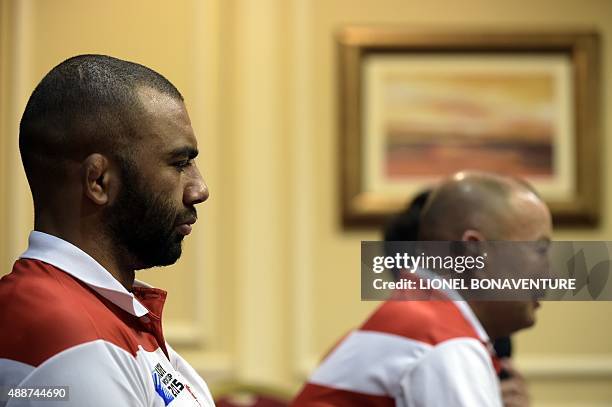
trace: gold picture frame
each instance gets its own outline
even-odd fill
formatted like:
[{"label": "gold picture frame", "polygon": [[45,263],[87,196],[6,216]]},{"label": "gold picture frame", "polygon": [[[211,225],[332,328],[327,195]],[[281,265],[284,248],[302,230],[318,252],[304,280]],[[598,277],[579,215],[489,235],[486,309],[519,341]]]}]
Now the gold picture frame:
[{"label": "gold picture frame", "polygon": [[404,208],[411,195],[457,169],[492,170],[526,178],[534,184],[550,207],[556,225],[596,225],[600,215],[599,75],[599,35],[592,31],[495,33],[453,32],[417,32],[401,28],[352,26],[343,29],[337,37],[339,60],[339,99],[341,216],[344,227],[380,226],[386,217]]}]

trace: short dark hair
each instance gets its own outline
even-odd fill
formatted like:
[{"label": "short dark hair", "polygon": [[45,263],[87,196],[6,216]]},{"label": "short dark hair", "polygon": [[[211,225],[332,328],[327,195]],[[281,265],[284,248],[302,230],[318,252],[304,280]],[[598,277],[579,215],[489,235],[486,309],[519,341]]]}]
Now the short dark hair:
[{"label": "short dark hair", "polygon": [[136,91],[141,87],[148,87],[182,101],[183,97],[177,89],[162,75],[142,65],[108,56],[88,54],[72,57],[55,66],[41,81],[30,96],[20,123],[19,146],[24,168],[34,195],[36,179],[54,173],[61,176],[62,164],[68,159],[84,159],[89,153],[98,152],[108,154],[117,159],[127,156],[137,134],[138,115],[143,107]]},{"label": "short dark hair", "polygon": [[395,215],[391,219],[386,225],[384,231],[384,241],[417,241],[419,236],[420,218],[424,207],[432,191],[430,188],[421,192],[414,197],[405,208],[403,211]]},{"label": "short dark hair", "polygon": [[[399,246],[386,242],[415,242],[419,240],[420,220],[423,209],[432,192],[432,189],[426,189],[414,196],[405,208],[390,219],[385,226],[383,233],[385,242],[384,247],[385,256],[397,256]],[[415,251],[416,245],[412,243],[403,243],[401,246],[402,250]],[[400,270],[394,268],[392,271],[394,279],[399,279],[399,274]]]}]

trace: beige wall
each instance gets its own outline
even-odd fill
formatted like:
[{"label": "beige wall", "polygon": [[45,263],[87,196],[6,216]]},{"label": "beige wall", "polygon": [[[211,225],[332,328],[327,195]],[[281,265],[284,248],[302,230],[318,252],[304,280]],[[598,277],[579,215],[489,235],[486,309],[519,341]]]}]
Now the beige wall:
[{"label": "beige wall", "polygon": [[[306,374],[338,337],[360,322],[376,304],[359,302],[359,241],[378,237],[374,231],[341,231],[337,216],[337,155],[334,32],[345,23],[399,23],[421,28],[542,29],[572,26],[597,28],[603,37],[602,113],[612,96],[612,85],[606,71],[612,54],[612,2],[604,0],[479,1],[337,0],[206,0],[156,1],[0,0],[0,124],[1,128],[0,229],[10,238],[0,242],[0,258],[5,272],[24,246],[31,223],[31,205],[16,146],[18,120],[31,90],[43,74],[61,60],[77,53],[105,53],[143,63],[163,73],[184,92],[202,152],[198,160],[211,189],[211,199],[200,209],[201,219],[186,248],[184,257],[170,269],[146,272],[140,277],[169,290],[166,323],[167,338],[212,382],[228,377],[267,383],[295,391]],[[609,405],[612,399],[612,303],[546,304],[541,311],[539,327],[517,336],[517,360],[529,378],[537,405]],[[556,239],[610,239],[612,235],[612,212],[606,209],[601,227],[594,230],[558,230]],[[610,202],[612,188],[607,187],[610,166],[605,162],[602,186],[605,203]],[[606,156],[612,155],[607,136],[600,151]],[[611,128],[610,118],[603,114],[603,131]]]}]

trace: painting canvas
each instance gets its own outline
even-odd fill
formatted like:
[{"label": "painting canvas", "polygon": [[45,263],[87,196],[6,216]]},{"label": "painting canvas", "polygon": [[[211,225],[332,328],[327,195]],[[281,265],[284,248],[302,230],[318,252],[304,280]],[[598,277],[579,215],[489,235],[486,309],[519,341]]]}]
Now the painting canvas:
[{"label": "painting canvas", "polygon": [[340,206],[343,226],[381,226],[386,217],[400,210],[410,197],[444,177],[460,170],[490,171],[523,178],[531,182],[550,207],[556,224],[594,225],[598,222],[600,205],[598,112],[599,36],[593,32],[501,33],[449,32],[427,33],[398,28],[351,26],[340,31],[338,38],[339,52]]},{"label": "painting canvas", "polygon": [[372,57],[365,62],[364,76],[367,97],[363,99],[365,160],[367,169],[367,191],[404,195],[409,191],[418,189],[454,172],[467,169],[490,171],[526,178],[548,197],[565,199],[574,194],[572,145],[571,68],[568,59],[556,57],[473,55],[468,57],[396,56]]}]

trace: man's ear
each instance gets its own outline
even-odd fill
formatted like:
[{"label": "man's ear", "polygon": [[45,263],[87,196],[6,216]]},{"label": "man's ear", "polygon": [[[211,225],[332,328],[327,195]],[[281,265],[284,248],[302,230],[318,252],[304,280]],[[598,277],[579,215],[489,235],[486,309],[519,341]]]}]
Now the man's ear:
[{"label": "man's ear", "polygon": [[485,249],[484,245],[486,240],[485,236],[477,230],[469,229],[465,230],[462,236],[462,241],[463,255],[468,256],[475,257],[483,255]]},{"label": "man's ear", "polygon": [[82,170],[81,179],[84,194],[95,204],[100,205],[104,205],[108,203],[109,199],[109,191],[112,181],[112,176],[110,170],[110,163],[107,157],[97,152],[86,157],[82,164]]},{"label": "man's ear", "polygon": [[481,232],[471,229],[467,229],[469,230],[465,230],[463,234],[461,239],[462,241],[473,242],[479,242],[484,241],[486,240],[484,236]]}]

